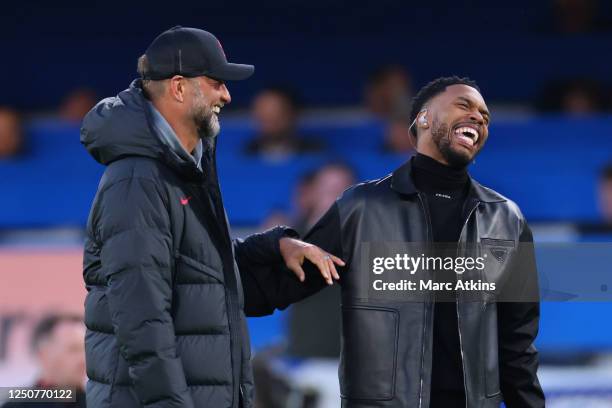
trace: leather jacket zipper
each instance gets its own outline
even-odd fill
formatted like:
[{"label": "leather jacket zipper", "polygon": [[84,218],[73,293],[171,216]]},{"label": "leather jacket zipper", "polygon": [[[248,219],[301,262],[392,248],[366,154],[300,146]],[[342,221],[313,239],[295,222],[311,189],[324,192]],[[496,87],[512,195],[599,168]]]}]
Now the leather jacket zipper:
[{"label": "leather jacket zipper", "polygon": [[[423,315],[422,345],[421,356],[420,380],[419,397],[419,408],[422,408],[423,397],[424,377],[425,351],[425,338],[427,331],[428,316],[432,312],[433,306],[433,301],[427,302]],[[422,207],[426,224],[427,235],[426,239],[428,247],[428,252],[431,248],[430,247],[433,241],[433,230],[431,224],[430,216],[424,199],[420,193],[417,194]]]},{"label": "leather jacket zipper", "polygon": [[[457,292],[455,301],[456,303],[457,323],[457,328],[459,336],[459,341],[461,357],[461,361],[463,374],[463,382],[465,397],[465,407],[467,408],[468,398],[468,392],[466,384],[466,375],[465,366],[462,337],[460,327],[459,299],[459,295]],[[459,245],[461,245],[462,241],[468,222],[474,212],[478,207],[481,201],[475,201],[466,218],[463,224],[459,240]],[[461,255],[459,252],[461,248],[457,248],[457,256]]]}]

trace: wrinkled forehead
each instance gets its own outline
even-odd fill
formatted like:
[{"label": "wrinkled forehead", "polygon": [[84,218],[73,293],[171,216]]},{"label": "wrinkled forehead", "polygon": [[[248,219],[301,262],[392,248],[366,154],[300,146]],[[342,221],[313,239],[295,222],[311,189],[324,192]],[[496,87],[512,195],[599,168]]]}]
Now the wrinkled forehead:
[{"label": "wrinkled forehead", "polygon": [[429,103],[430,106],[434,107],[444,107],[451,103],[462,99],[466,100],[482,109],[488,110],[484,99],[478,90],[470,86],[462,84],[455,84],[447,87],[445,91],[435,96]]}]

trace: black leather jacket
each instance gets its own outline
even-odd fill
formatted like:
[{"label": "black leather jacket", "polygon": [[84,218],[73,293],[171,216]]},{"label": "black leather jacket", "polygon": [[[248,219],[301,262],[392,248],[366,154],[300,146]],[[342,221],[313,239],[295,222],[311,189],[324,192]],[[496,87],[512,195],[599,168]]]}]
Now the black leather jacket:
[{"label": "black leather jacket", "polygon": [[[363,261],[363,245],[375,242],[431,242],[431,228],[423,195],[416,190],[412,181],[410,163],[406,163],[388,177],[354,186],[345,192],[307,235],[305,239],[344,259],[348,265],[341,270],[342,302],[342,349],[339,373],[343,408],[392,407],[412,408],[429,407],[432,352],[433,301],[405,301],[373,299],[369,294],[372,270]],[[521,302],[499,302],[492,294],[481,301],[458,301],[457,306],[467,408],[498,407],[503,400],[508,408],[544,407],[544,396],[537,377],[538,355],[533,343],[537,335],[539,322],[539,303],[536,295]],[[459,246],[475,244],[484,251],[498,248],[507,254],[503,263],[487,268],[484,279],[506,285],[519,284],[537,291],[537,276],[531,233],[517,205],[501,195],[471,180]],[[285,304],[309,293],[292,292],[293,288],[279,288],[275,302]],[[310,290],[317,290],[314,268],[306,268],[311,280]]]}]

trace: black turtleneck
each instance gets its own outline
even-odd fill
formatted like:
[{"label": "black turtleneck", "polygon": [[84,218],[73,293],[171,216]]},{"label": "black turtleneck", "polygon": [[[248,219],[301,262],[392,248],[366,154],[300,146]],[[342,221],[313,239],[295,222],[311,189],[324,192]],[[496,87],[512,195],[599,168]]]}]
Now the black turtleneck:
[{"label": "black turtleneck", "polygon": [[[414,184],[425,197],[431,222],[434,242],[441,243],[454,243],[458,241],[464,220],[464,205],[469,186],[469,180],[466,168],[451,168],[423,154],[417,154],[412,160],[412,171]],[[455,293],[450,293],[451,298],[443,302],[436,302],[434,313],[431,389],[430,408],[446,407],[445,408],[465,407],[465,393],[458,327],[456,303],[452,301]],[[442,276],[438,274],[436,280],[447,280],[455,276]]]},{"label": "black turtleneck", "polygon": [[463,221],[462,216],[463,203],[467,194],[468,183],[468,176],[466,168],[453,168],[445,165],[425,155],[419,153],[414,158],[412,163],[413,179],[417,189],[426,195],[432,223],[434,242],[454,242],[458,241]]}]

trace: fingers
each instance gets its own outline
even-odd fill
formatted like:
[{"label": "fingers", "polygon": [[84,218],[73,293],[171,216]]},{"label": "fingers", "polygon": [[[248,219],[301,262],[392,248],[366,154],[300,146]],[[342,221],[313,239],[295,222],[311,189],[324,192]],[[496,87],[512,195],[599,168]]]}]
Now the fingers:
[{"label": "fingers", "polygon": [[330,256],[327,260],[329,267],[331,275],[335,280],[340,280],[339,275],[335,267],[334,263]]},{"label": "fingers", "polygon": [[299,250],[295,252],[294,256],[300,257],[298,262],[292,262],[291,266],[287,265],[296,275],[301,282],[305,281],[306,276],[304,271],[301,266],[305,258],[317,267],[321,275],[328,285],[333,285],[333,280],[341,280],[335,265],[346,266],[345,262],[341,259],[324,251],[318,247],[313,245],[297,241],[301,244],[303,244]]},{"label": "fingers", "polygon": [[330,272],[332,277],[336,280],[340,280],[340,278],[339,273],[338,273],[336,268],[336,264],[340,266],[345,266],[345,262],[341,259],[329,253],[326,253],[325,257],[328,262]]},{"label": "fingers", "polygon": [[323,258],[321,250],[317,247],[310,245],[303,251],[302,256],[308,260],[318,268],[322,276],[329,285],[331,280],[329,271],[329,267],[327,261]]},{"label": "fingers", "polygon": [[333,261],[333,263],[334,263],[340,266],[344,266],[346,265],[344,261],[341,259],[331,254],[329,254],[329,255]]},{"label": "fingers", "polygon": [[329,258],[327,258],[327,260],[332,277],[336,280],[340,280],[340,277],[336,269],[333,259],[330,254]]},{"label": "fingers", "polygon": [[301,266],[298,262],[296,262],[286,266],[293,271],[296,276],[299,280],[300,282],[304,282],[305,278],[305,273]]},{"label": "fingers", "polygon": [[329,259],[324,256],[318,256],[317,259],[316,264],[328,285],[333,285],[333,281],[331,275],[329,264]]},{"label": "fingers", "polygon": [[330,272],[328,259],[325,258],[325,253],[316,247],[311,247],[311,251],[308,251],[305,256],[311,262],[316,265],[320,272],[322,276],[328,285],[332,285],[333,283]]}]

